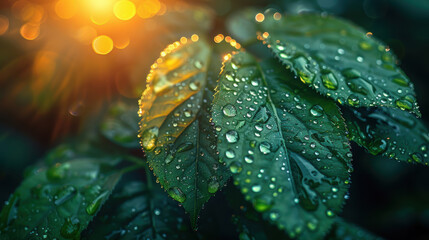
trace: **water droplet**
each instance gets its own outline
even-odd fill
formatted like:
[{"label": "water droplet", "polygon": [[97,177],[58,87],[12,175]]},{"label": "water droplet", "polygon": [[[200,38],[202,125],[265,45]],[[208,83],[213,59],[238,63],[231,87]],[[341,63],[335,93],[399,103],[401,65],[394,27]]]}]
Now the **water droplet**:
[{"label": "water droplet", "polygon": [[356,93],[359,93],[364,95],[375,96],[375,88],[372,84],[361,78],[356,78],[354,79],[348,79],[347,81],[348,87],[349,85],[350,90]]},{"label": "water droplet", "polygon": [[203,66],[201,61],[197,60],[194,62],[194,66],[198,69],[201,69]]},{"label": "water droplet", "polygon": [[382,153],[386,150],[387,146],[387,142],[383,139],[373,139],[368,145],[368,150],[371,154],[376,155],[378,155]]},{"label": "water droplet", "polygon": [[359,43],[359,47],[363,50],[366,50],[367,51],[372,49],[372,47],[371,43],[370,43],[366,41],[363,41]]},{"label": "water droplet", "polygon": [[261,185],[255,185],[253,186],[252,187],[252,191],[256,193],[261,191],[262,189]]},{"label": "water droplet", "polygon": [[230,117],[235,117],[237,113],[237,111],[235,107],[236,106],[230,105],[232,104],[227,104],[227,105],[223,107],[223,112],[225,116]]},{"label": "water droplet", "polygon": [[236,131],[232,130],[231,130],[227,132],[225,136],[226,136],[227,141],[230,143],[236,143],[238,141],[239,137],[238,133]]},{"label": "water droplet", "polygon": [[408,87],[409,85],[409,80],[404,78],[398,77],[396,77],[392,79],[392,82],[396,84],[404,87]]},{"label": "water droplet", "polygon": [[66,163],[62,164],[58,163],[48,169],[46,173],[48,180],[52,181],[56,181],[64,179],[67,174],[69,167],[70,169],[70,164]]},{"label": "water droplet", "polygon": [[413,106],[413,103],[408,100],[409,99],[403,98],[401,99],[400,99],[395,102],[398,107],[402,110],[412,110]]},{"label": "water droplet", "polygon": [[347,101],[350,106],[358,106],[360,102],[359,98],[356,95],[352,94],[348,97]]},{"label": "water droplet", "polygon": [[159,128],[157,127],[151,127],[153,128],[146,129],[141,135],[141,144],[144,150],[147,151],[151,151],[154,149],[155,149],[159,132]]},{"label": "water droplet", "polygon": [[235,174],[238,173],[240,173],[242,170],[241,164],[238,162],[233,162],[230,166],[230,171]]},{"label": "water droplet", "polygon": [[310,110],[311,115],[316,116],[314,117],[319,117],[323,115],[324,109],[319,105],[314,105]]},{"label": "water droplet", "polygon": [[265,123],[269,118],[268,111],[267,113],[267,108],[264,106],[263,106],[259,108],[258,112],[254,115],[253,120],[259,123]]},{"label": "water droplet", "polygon": [[199,89],[199,82],[193,82],[189,84],[189,86],[190,90],[195,91]]},{"label": "water droplet", "polygon": [[182,203],[186,200],[186,196],[180,188],[176,187],[172,187],[168,189],[168,194],[175,200],[181,203]]},{"label": "water droplet", "polygon": [[54,198],[56,199],[54,202],[54,204],[58,206],[61,205],[69,200],[75,196],[77,192],[77,189],[73,186],[67,185],[69,186],[65,186],[60,189],[59,189]]},{"label": "water droplet", "polygon": [[177,147],[176,152],[178,153],[187,151],[192,149],[193,147],[193,143],[189,142],[186,142],[181,144]]},{"label": "water droplet", "polygon": [[361,73],[357,70],[352,68],[347,68],[342,71],[342,75],[346,78],[348,79],[352,79],[361,77]]},{"label": "water droplet", "polygon": [[261,153],[265,155],[270,153],[271,151],[271,147],[270,143],[266,142],[263,142],[259,145],[259,149]]},{"label": "water droplet", "polygon": [[216,179],[217,178],[213,178],[208,184],[208,192],[212,194],[216,193],[219,189],[220,184],[219,183]]},{"label": "water droplet", "polygon": [[99,209],[102,203],[108,195],[110,193],[107,191],[105,191],[93,200],[86,208],[86,210],[87,214],[92,215],[94,215]]},{"label": "water droplet", "polygon": [[235,158],[235,154],[234,150],[230,149],[229,149],[225,152],[225,156],[229,159],[231,159]]},{"label": "water droplet", "polygon": [[74,239],[77,235],[79,232],[80,227],[80,223],[78,218],[66,218],[64,223],[61,228],[60,233],[64,238],[69,239]]},{"label": "water droplet", "polygon": [[422,163],[422,158],[421,154],[417,153],[413,153],[411,156],[412,159],[417,163]]},{"label": "water droplet", "polygon": [[272,204],[271,204],[267,201],[263,199],[257,199],[253,201],[254,208],[259,212],[264,212],[268,210],[272,207]]},{"label": "water droplet", "polygon": [[184,116],[188,118],[192,116],[192,111],[191,110],[187,110],[185,111],[184,112]]},{"label": "water droplet", "polygon": [[271,212],[269,216],[272,221],[274,221],[278,219],[279,215],[277,212]]},{"label": "water droplet", "polygon": [[165,159],[165,163],[168,164],[169,164],[173,161],[175,157],[174,154],[168,154]]},{"label": "water droplet", "polygon": [[229,81],[232,81],[230,82],[234,81],[234,79],[230,72],[226,72],[225,74],[225,78]]},{"label": "water droplet", "polygon": [[309,66],[310,66],[306,58],[302,56],[300,56],[293,60],[297,73],[299,76],[302,82],[306,83],[307,84],[311,84],[313,81],[315,77],[315,74],[310,70]]},{"label": "water droplet", "polygon": [[315,219],[306,223],[308,224],[306,225],[307,227],[310,231],[314,231],[316,230],[318,225],[318,221]]},{"label": "water droplet", "polygon": [[327,210],[326,213],[327,216],[330,217],[334,217],[335,215],[333,211],[329,210]]},{"label": "water droplet", "polygon": [[245,162],[249,164],[253,163],[254,159],[254,157],[250,155],[246,155],[244,158]]},{"label": "water droplet", "polygon": [[337,79],[333,73],[332,72],[328,72],[330,73],[324,74],[322,76],[322,82],[324,86],[328,89],[334,90],[338,89],[338,83]]}]

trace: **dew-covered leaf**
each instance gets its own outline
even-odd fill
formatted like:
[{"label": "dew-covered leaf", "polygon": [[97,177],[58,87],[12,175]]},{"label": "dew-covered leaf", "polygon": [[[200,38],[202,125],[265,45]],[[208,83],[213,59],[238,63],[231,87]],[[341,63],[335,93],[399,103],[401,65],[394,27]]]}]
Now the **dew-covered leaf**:
[{"label": "dew-covered leaf", "polygon": [[5,204],[0,214],[0,234],[3,239],[76,239],[89,223],[109,196],[121,175],[118,171],[112,170],[110,165],[97,159],[74,159],[74,160],[54,165],[50,167],[43,166],[33,169],[26,177],[22,183]]},{"label": "dew-covered leaf", "polygon": [[119,102],[110,107],[106,116],[103,120],[101,124],[100,129],[101,133],[108,139],[113,142],[123,147],[128,148],[139,148],[139,142],[137,137],[138,127],[138,123],[139,119],[137,114],[138,108],[137,104],[133,105],[123,102]]},{"label": "dew-covered leaf", "polygon": [[260,33],[259,39],[268,45],[276,56],[286,67],[290,69],[305,83],[320,93],[333,99],[340,103],[356,107],[363,106],[382,106],[395,107],[420,115],[415,97],[413,86],[409,79],[397,65],[398,61],[389,47],[359,27],[347,21],[330,16],[315,14],[287,15],[283,16],[272,14],[259,15],[259,22],[255,21],[256,11],[254,16],[248,20],[253,22]]},{"label": "dew-covered leaf", "polygon": [[383,238],[376,236],[373,234],[355,225],[350,223],[344,222],[345,221],[337,217],[337,219],[331,230],[331,232],[327,235],[325,239],[330,240],[342,240],[346,239],[355,240],[382,240]]},{"label": "dew-covered leaf", "polygon": [[418,163],[428,165],[429,161],[428,153],[429,139],[429,131],[423,122],[411,114],[397,109],[380,107],[382,108],[362,108],[354,109],[344,108],[343,111],[349,131],[349,139],[357,143],[368,150],[372,155],[382,155],[400,161],[412,163]]},{"label": "dew-covered leaf", "polygon": [[264,218],[269,220],[280,228],[286,230],[291,237],[299,236],[303,239],[321,238],[327,231],[334,220],[334,216],[340,212],[348,187],[351,156],[344,121],[335,103],[318,95],[298,81],[275,60],[259,63],[247,53],[238,53],[225,63],[219,82],[213,105],[213,121],[218,132],[218,146],[220,159],[226,163],[234,177],[234,184],[239,185],[242,192],[258,211],[263,213]]},{"label": "dew-covered leaf", "polygon": [[198,214],[204,203],[224,185],[229,177],[229,173],[218,161],[215,131],[209,120],[211,116],[209,112],[217,77],[221,67],[221,51],[213,49],[205,40],[184,44],[178,44],[170,45],[160,56],[170,53],[156,61],[147,79],[148,85],[141,98],[139,113],[141,118],[139,135],[141,139],[141,144],[147,156],[148,161],[159,181],[172,198],[180,202],[191,217],[191,222],[195,226]]},{"label": "dew-covered leaf", "polygon": [[186,216],[176,202],[168,197],[169,196],[157,186],[140,182],[132,181],[121,182],[105,205],[110,207],[102,208],[98,217],[89,225],[87,230],[82,233],[84,239],[156,239],[195,239],[194,232],[186,220]]}]

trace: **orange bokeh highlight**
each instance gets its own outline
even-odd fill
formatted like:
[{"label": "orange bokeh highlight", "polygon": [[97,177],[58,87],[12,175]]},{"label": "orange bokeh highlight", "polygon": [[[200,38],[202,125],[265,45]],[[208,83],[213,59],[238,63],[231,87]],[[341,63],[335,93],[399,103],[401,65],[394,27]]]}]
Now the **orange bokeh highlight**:
[{"label": "orange bokeh highlight", "polygon": [[139,8],[138,6],[137,14],[142,18],[150,18],[156,15],[161,9],[161,3],[157,0],[142,0],[144,1],[140,1]]},{"label": "orange bokeh highlight", "polygon": [[114,46],[118,49],[124,49],[128,47],[130,43],[130,39],[129,38],[125,36],[120,36],[122,37],[118,37],[114,39]]},{"label": "orange bokeh highlight", "polygon": [[264,14],[260,13],[259,13],[255,16],[255,20],[258,22],[263,22],[265,18]]},{"label": "orange bokeh highlight", "polygon": [[0,15],[0,35],[2,35],[6,33],[8,31],[9,27],[9,20],[6,16]]},{"label": "orange bokeh highlight", "polygon": [[116,2],[113,9],[115,17],[116,17],[120,20],[122,20],[124,21],[132,19],[136,14],[136,7],[133,2],[132,2],[128,0],[121,0],[117,2]]},{"label": "orange bokeh highlight", "polygon": [[34,40],[39,36],[40,32],[40,26],[36,24],[31,23],[27,23],[23,25],[22,25],[20,29],[20,33],[23,38],[27,40]]},{"label": "orange bokeh highlight", "polygon": [[76,15],[77,10],[77,6],[75,1],[73,0],[59,0],[55,5],[55,11],[58,16],[63,19],[69,19]]},{"label": "orange bokeh highlight", "polygon": [[104,55],[108,54],[112,51],[114,46],[113,41],[111,38],[105,35],[100,35],[102,36],[99,36],[94,39],[92,44],[93,48],[93,49],[97,54]]}]

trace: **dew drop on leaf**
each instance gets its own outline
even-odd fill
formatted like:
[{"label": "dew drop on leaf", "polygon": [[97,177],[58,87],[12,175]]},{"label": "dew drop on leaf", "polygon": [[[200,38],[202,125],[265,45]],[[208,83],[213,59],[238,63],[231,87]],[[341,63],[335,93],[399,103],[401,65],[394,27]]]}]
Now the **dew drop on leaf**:
[{"label": "dew drop on leaf", "polygon": [[256,199],[253,203],[255,210],[257,210],[259,212],[264,212],[270,209],[272,205],[270,203],[263,199]]},{"label": "dew drop on leaf", "polygon": [[270,153],[271,151],[271,147],[270,143],[266,142],[262,142],[259,146],[259,150],[265,155]]},{"label": "dew drop on leaf", "polygon": [[69,200],[75,196],[77,192],[77,190],[74,186],[70,186],[64,186],[63,188],[59,189],[55,196],[54,197],[55,199],[54,204],[58,206],[61,205]]},{"label": "dew drop on leaf", "polygon": [[238,141],[239,137],[239,136],[237,132],[233,130],[231,130],[227,132],[225,136],[228,142],[231,143],[236,143]]},{"label": "dew drop on leaf", "polygon": [[86,208],[86,210],[87,214],[92,215],[94,215],[99,209],[103,200],[104,200],[109,193],[108,191],[105,191],[95,198]]},{"label": "dew drop on leaf", "polygon": [[235,154],[234,150],[230,149],[229,149],[225,152],[225,156],[229,159],[231,159],[235,158]]},{"label": "dew drop on leaf", "polygon": [[323,114],[323,109],[320,105],[317,105],[313,106],[310,110],[310,112],[313,116],[318,117],[322,116]]},{"label": "dew drop on leaf", "polygon": [[186,200],[186,196],[180,188],[176,187],[170,187],[172,188],[168,189],[168,194],[175,200],[181,203],[182,203]]},{"label": "dew drop on leaf", "polygon": [[334,90],[338,89],[338,82],[335,76],[332,72],[328,72],[330,73],[324,74],[322,76],[322,82],[324,86],[328,89]]},{"label": "dew drop on leaf", "polygon": [[235,174],[238,173],[240,173],[242,171],[242,167],[240,163],[238,162],[233,162],[232,164],[231,162],[230,168],[229,166],[231,172]]},{"label": "dew drop on leaf", "polygon": [[157,127],[154,127],[147,129],[142,133],[141,138],[141,144],[145,151],[152,151],[156,146],[158,136],[159,132],[159,128]]},{"label": "dew drop on leaf", "polygon": [[219,183],[214,177],[208,184],[208,192],[212,194],[216,193],[219,189],[220,184]]},{"label": "dew drop on leaf", "polygon": [[60,230],[60,234],[65,238],[68,239],[72,239],[76,237],[79,231],[80,227],[80,223],[78,218],[66,218],[65,221]]},{"label": "dew drop on leaf", "polygon": [[223,111],[224,115],[228,117],[232,117],[236,116],[237,112],[236,107],[230,104],[226,104],[228,105],[224,106]]}]

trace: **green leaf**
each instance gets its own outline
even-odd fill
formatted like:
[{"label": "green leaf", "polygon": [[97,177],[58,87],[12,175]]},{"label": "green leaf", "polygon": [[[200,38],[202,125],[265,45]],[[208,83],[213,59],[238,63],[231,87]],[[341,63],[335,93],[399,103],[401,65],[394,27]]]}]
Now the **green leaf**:
[{"label": "green leaf", "polygon": [[303,239],[321,238],[327,231],[334,220],[333,216],[340,212],[348,187],[351,156],[344,123],[337,106],[331,101],[319,96],[298,81],[275,60],[259,63],[247,53],[238,53],[225,63],[213,104],[213,121],[218,131],[218,146],[221,160],[226,162],[234,177],[234,184],[239,185],[247,200],[251,201],[256,210],[263,213],[264,218],[268,219],[282,229],[286,230],[291,237],[299,236]]},{"label": "green leaf", "polygon": [[192,226],[195,226],[199,211],[207,200],[224,185],[229,177],[229,173],[218,161],[215,131],[209,120],[210,116],[209,109],[212,101],[216,78],[221,68],[221,50],[211,48],[206,41],[202,40],[194,43],[170,45],[161,55],[174,48],[171,54],[158,60],[157,68],[153,68],[148,76],[148,85],[141,98],[139,113],[142,116],[140,134],[142,146],[147,155],[148,161],[159,181],[172,198],[180,202],[191,217]]},{"label": "green leaf", "polygon": [[96,218],[88,227],[88,228],[83,234],[83,239],[186,239],[195,239],[195,236],[189,224],[186,225],[185,216],[182,209],[178,207],[176,202],[168,198],[168,195],[159,188],[146,183],[131,181],[127,181],[119,185],[105,205],[110,207],[103,208],[100,212],[100,217]]},{"label": "green leaf", "polygon": [[111,141],[123,147],[128,148],[139,148],[140,145],[137,137],[138,127],[138,121],[139,121],[137,113],[138,109],[137,105],[126,104],[125,102],[118,102],[111,106],[100,127],[100,130],[103,136],[104,136]]},{"label": "green leaf", "polygon": [[258,38],[268,45],[278,59],[298,76],[300,80],[310,86],[318,92],[335,100],[340,103],[356,107],[363,106],[382,106],[395,107],[412,112],[420,115],[415,97],[413,86],[409,79],[397,65],[398,61],[390,49],[380,41],[362,29],[347,21],[330,16],[315,14],[289,15],[275,18],[272,14],[266,14],[265,20],[259,23],[255,22],[254,17],[248,20],[254,22],[261,34]]},{"label": "green leaf", "polygon": [[6,203],[0,214],[0,235],[5,237],[4,239],[74,239],[79,238],[81,232],[88,224],[97,213],[100,207],[109,196],[121,175],[118,171],[109,170],[110,165],[97,159],[76,159],[74,160],[57,164],[51,167],[42,166],[31,171],[20,186]]},{"label": "green leaf", "polygon": [[428,165],[429,161],[428,153],[429,139],[429,131],[423,122],[411,114],[397,109],[387,108],[364,108],[354,109],[344,108],[343,111],[349,131],[349,139],[357,143],[368,150],[372,155],[382,155],[400,161],[405,161],[411,163],[419,163]]},{"label": "green leaf", "polygon": [[338,218],[335,223],[333,228],[329,234],[326,237],[327,240],[342,240],[346,239],[359,240],[382,240],[383,238],[376,236],[369,232],[353,224],[345,222],[342,219]]}]

